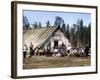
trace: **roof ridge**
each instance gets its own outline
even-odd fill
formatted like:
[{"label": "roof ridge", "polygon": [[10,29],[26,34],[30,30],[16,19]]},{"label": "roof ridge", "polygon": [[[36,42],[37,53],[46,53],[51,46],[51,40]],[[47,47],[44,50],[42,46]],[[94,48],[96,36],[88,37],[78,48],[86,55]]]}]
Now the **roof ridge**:
[{"label": "roof ridge", "polygon": [[46,37],[46,38],[39,46],[40,48],[43,44],[52,34],[58,27],[54,27],[56,28],[50,33],[48,37]]}]

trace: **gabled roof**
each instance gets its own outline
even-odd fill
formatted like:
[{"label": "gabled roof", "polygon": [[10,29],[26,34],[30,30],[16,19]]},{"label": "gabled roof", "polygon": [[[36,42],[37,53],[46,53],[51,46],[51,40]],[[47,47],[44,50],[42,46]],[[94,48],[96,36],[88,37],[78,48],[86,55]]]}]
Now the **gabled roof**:
[{"label": "gabled roof", "polygon": [[50,36],[51,36],[53,32],[54,32],[59,28],[57,27],[44,27],[40,28],[28,30],[26,32],[25,31],[23,36],[24,42],[28,47],[30,44],[31,41],[33,44],[34,49],[37,47],[42,45],[49,37]]}]

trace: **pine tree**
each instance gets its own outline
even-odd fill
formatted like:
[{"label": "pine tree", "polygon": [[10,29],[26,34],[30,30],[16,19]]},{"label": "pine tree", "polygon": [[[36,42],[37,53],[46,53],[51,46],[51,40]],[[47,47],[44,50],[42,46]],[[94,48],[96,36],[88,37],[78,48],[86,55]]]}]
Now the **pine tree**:
[{"label": "pine tree", "polygon": [[69,24],[67,24],[67,26],[65,27],[67,27],[66,31],[66,35],[69,40],[70,40],[70,33],[69,28]]},{"label": "pine tree", "polygon": [[65,34],[66,30],[66,25],[65,24],[66,23],[62,24],[62,29],[64,32]]},{"label": "pine tree", "polygon": [[46,23],[46,27],[49,27],[50,25],[49,19]]},{"label": "pine tree", "polygon": [[29,29],[30,25],[26,16],[23,16],[23,30],[25,30]]},{"label": "pine tree", "polygon": [[38,28],[38,25],[36,21],[33,25],[34,28]]},{"label": "pine tree", "polygon": [[62,17],[56,16],[55,19],[54,26],[59,27],[57,26],[61,27],[63,22],[63,21]]},{"label": "pine tree", "polygon": [[42,26],[40,21],[38,27],[41,28]]}]

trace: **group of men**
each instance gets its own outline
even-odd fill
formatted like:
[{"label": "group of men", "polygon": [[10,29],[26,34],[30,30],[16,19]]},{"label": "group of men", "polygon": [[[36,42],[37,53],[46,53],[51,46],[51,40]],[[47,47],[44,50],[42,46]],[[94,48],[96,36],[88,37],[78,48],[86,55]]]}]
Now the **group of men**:
[{"label": "group of men", "polygon": [[62,57],[65,53],[66,51],[66,46],[63,44],[58,47],[56,46],[55,45],[54,50],[55,55],[58,53],[60,53]]},{"label": "group of men", "polygon": [[[62,56],[65,54],[66,50],[66,46],[65,45],[61,45],[59,48],[57,47],[54,48],[54,54],[60,53]],[[29,47],[29,55],[30,53],[29,58],[33,56],[35,51],[35,49],[33,49],[33,45],[31,41]],[[88,55],[89,51],[89,47],[87,45],[84,50],[82,49],[76,50],[81,53],[85,53],[87,57],[89,54]],[[28,51],[28,48],[26,44],[25,44],[23,48],[23,56],[25,59]],[[51,54],[50,51],[48,50],[44,50],[45,54],[47,52],[48,55],[50,53],[51,56]],[[70,50],[67,50],[68,55],[70,52]],[[76,49],[72,50],[75,51],[75,50]],[[39,54],[39,53],[38,52],[38,54]]]},{"label": "group of men", "polygon": [[[30,54],[29,58],[32,57],[33,53],[34,55],[33,45],[31,41],[29,48],[30,50],[29,54],[30,52]],[[26,57],[26,56],[28,49],[27,45],[25,43],[23,50],[23,55],[25,59]]]},{"label": "group of men", "polygon": [[71,51],[70,55],[71,53],[74,54],[80,54],[77,56],[89,56],[90,54],[89,55],[90,51],[91,51],[89,46],[85,46],[84,48],[79,47],[81,48],[72,48]]}]

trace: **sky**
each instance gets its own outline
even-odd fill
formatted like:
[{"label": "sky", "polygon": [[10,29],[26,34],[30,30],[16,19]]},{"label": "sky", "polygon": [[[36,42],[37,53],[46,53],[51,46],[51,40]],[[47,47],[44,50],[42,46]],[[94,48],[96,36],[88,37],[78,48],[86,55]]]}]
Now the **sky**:
[{"label": "sky", "polygon": [[35,23],[33,22],[39,22],[37,23],[41,22],[42,26],[46,27],[44,26],[46,26],[46,23],[49,19],[51,26],[53,26],[55,21],[55,17],[58,16],[62,17],[63,21],[64,19],[65,24],[69,24],[69,26],[71,26],[76,23],[77,23],[78,19],[82,19],[83,20],[83,24],[86,25],[88,25],[91,21],[91,14],[89,13],[79,13],[73,12],[75,13],[69,12],[63,12],[49,11],[40,11],[28,10],[24,10],[23,12],[24,13],[22,14],[28,18],[28,22],[31,24]]}]

